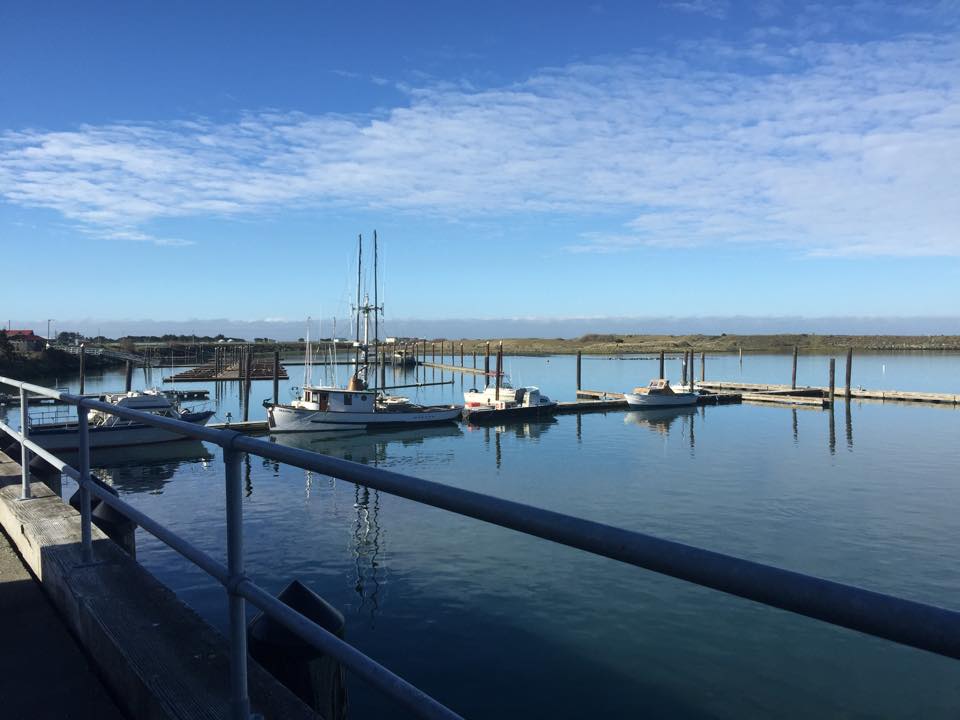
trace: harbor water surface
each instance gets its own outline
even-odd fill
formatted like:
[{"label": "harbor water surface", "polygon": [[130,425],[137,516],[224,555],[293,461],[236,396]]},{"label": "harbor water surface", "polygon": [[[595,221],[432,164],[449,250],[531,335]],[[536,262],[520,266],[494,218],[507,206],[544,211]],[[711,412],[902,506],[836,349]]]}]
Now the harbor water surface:
[{"label": "harbor water surface", "polygon": [[[347,640],[467,717],[876,718],[955,718],[960,707],[960,663],[847,631],[298,469],[249,456],[244,462],[247,571],[274,593],[297,577],[345,613]],[[745,405],[562,416],[551,422],[479,429],[458,425],[349,436],[293,435],[272,437],[281,442],[925,602],[960,609],[960,568],[955,557],[960,532],[960,413],[951,406],[839,402],[833,411]],[[225,548],[223,474],[219,447],[184,441],[147,449],[104,451],[93,458],[101,474],[130,502],[221,559]],[[908,354],[855,357],[853,386],[960,393],[960,358],[954,355]],[[147,534],[138,532],[138,560],[216,627],[227,627],[223,588]],[[537,384],[555,400],[574,399],[573,357],[507,358],[515,384]],[[790,381],[789,356],[707,357],[707,379],[781,383]],[[620,360],[583,358],[583,387],[623,392],[657,375],[654,358]],[[397,707],[360,681],[350,679],[351,718],[406,717]],[[456,402],[477,380],[457,374],[452,385],[401,391],[420,402]],[[209,388],[219,419],[240,417],[237,383],[183,386]],[[800,357],[799,384],[827,385],[827,357]],[[250,419],[262,419],[270,382],[254,383]],[[87,392],[122,387],[122,371],[87,380]],[[302,367],[290,366],[280,399],[302,382]],[[422,368],[415,377],[430,382],[451,379],[451,374]],[[136,384],[158,385],[169,370],[155,370]],[[388,383],[412,382],[415,374],[390,372]],[[76,378],[49,380],[76,390]],[[667,374],[678,378],[679,363],[670,359]],[[838,356],[838,385],[842,386],[843,358]]]}]

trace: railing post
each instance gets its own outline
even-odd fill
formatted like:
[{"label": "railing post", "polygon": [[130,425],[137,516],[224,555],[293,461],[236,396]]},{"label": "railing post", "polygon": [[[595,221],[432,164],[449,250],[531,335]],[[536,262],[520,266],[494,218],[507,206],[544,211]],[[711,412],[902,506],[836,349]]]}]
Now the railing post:
[{"label": "railing post", "polygon": [[224,446],[227,538],[227,561],[229,576],[227,589],[229,604],[230,640],[231,717],[237,720],[247,720],[249,716],[249,705],[247,675],[247,647],[245,605],[245,599],[236,592],[236,584],[244,577],[242,485],[240,453]]},{"label": "railing post", "polygon": [[30,472],[29,468],[31,460],[31,454],[25,442],[29,437],[28,395],[25,389],[21,386],[20,391],[20,430],[22,438],[21,447],[21,474],[22,482],[20,500],[26,500],[32,498],[30,482]]},{"label": "railing post", "polygon": [[81,405],[77,405],[78,425],[78,451],[81,527],[81,550],[82,562],[86,564],[93,562],[92,539],[92,519],[91,494],[89,489],[90,461],[88,411]]}]

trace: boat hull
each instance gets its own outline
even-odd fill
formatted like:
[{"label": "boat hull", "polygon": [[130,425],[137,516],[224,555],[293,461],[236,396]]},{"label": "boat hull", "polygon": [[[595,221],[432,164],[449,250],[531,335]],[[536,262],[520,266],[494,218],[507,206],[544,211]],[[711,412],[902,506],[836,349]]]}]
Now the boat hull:
[{"label": "boat hull", "polygon": [[271,432],[303,432],[336,431],[396,427],[454,422],[460,417],[461,407],[452,406],[404,411],[398,410],[371,412],[335,412],[311,410],[280,405],[267,406],[268,425]]},{"label": "boat hull", "polygon": [[[91,448],[119,447],[151,444],[183,440],[186,436],[140,423],[122,426],[110,427],[89,427],[89,444]],[[72,423],[48,428],[36,427],[31,430],[30,439],[49,451],[76,450],[79,446],[79,435],[76,423]],[[211,411],[186,415],[183,420],[192,424],[204,426],[213,414]]]},{"label": "boat hull", "polygon": [[634,409],[692,406],[697,404],[699,395],[695,393],[656,394],[638,393],[626,393],[624,397],[629,406]]}]

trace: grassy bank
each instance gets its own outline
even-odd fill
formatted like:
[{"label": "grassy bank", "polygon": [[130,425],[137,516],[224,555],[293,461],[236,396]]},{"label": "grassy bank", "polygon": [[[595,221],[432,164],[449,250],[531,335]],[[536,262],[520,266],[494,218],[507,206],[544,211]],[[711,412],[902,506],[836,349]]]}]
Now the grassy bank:
[{"label": "grassy bank", "polygon": [[[573,339],[550,339],[538,338],[504,339],[503,344],[505,354],[573,354],[577,352],[596,355],[607,355],[628,353],[679,352],[690,350],[710,352],[738,352],[741,348],[744,352],[759,353],[790,353],[796,345],[800,353],[813,354],[831,352],[844,352],[849,348],[862,352],[941,351],[960,352],[960,336],[865,336],[800,334],[794,335],[623,335],[592,334]],[[485,344],[486,340],[458,339],[453,341],[458,352],[461,341],[467,353]],[[499,340],[493,340],[490,347],[495,348]]]}]

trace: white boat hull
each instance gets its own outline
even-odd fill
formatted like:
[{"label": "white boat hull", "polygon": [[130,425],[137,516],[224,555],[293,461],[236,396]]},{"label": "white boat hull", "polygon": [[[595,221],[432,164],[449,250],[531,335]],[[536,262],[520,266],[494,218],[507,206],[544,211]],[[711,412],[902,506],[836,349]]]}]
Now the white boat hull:
[{"label": "white boat hull", "polygon": [[655,394],[649,393],[625,393],[625,399],[630,407],[639,409],[646,408],[691,406],[696,404],[699,396],[695,393],[674,393],[670,394],[664,393],[659,393]]},{"label": "white boat hull", "polygon": [[[120,447],[159,443],[183,440],[186,436],[146,425],[135,425],[108,427],[89,427],[89,444],[91,448]],[[79,447],[79,435],[75,424],[53,428],[35,428],[31,431],[30,439],[49,451],[74,450]],[[210,416],[192,422],[197,425],[205,425]]]},{"label": "white boat hull", "polygon": [[271,432],[301,432],[338,431],[439,423],[454,421],[460,416],[461,408],[456,406],[410,410],[365,412],[321,411],[281,405],[267,406],[268,424]]}]

